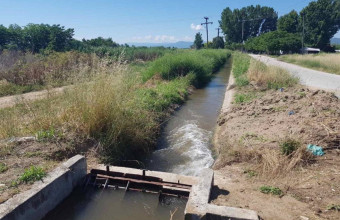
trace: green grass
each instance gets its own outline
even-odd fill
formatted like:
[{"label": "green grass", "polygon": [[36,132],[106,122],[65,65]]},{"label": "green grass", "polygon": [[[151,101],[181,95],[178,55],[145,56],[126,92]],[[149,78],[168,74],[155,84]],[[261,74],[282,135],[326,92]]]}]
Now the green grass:
[{"label": "green grass", "polygon": [[301,145],[302,144],[298,141],[291,138],[287,138],[282,141],[281,140],[280,146],[280,150],[283,155],[290,155],[298,149]]},{"label": "green grass", "polygon": [[131,66],[120,63],[114,63],[103,66],[97,77],[94,77],[91,83],[79,83],[67,90],[62,94],[45,99],[18,105],[14,108],[0,109],[0,138],[3,139],[12,137],[36,135],[39,141],[50,141],[60,137],[58,131],[63,131],[63,140],[68,141],[69,136],[77,139],[78,143],[89,140],[99,143],[98,154],[102,163],[118,165],[127,160],[143,159],[145,155],[154,149],[161,124],[174,104],[180,104],[184,102],[188,94],[188,88],[194,84],[203,84],[209,80],[213,72],[222,66],[230,54],[227,50],[189,51],[174,52],[171,56],[166,55],[149,64],[140,64],[136,63]]},{"label": "green grass", "polygon": [[167,54],[159,59],[153,62],[150,67],[146,71],[142,73],[142,78],[144,82],[145,82],[154,76],[154,75],[159,74],[163,79],[167,80],[171,80],[178,77],[183,77],[192,72],[195,76],[195,80],[193,81],[196,86],[201,86],[210,80],[211,74],[219,70],[226,61],[231,54],[225,50],[201,50],[199,51],[180,51],[176,53],[172,54]]},{"label": "green grass", "polygon": [[243,93],[236,93],[234,97],[234,101],[236,104],[245,103],[249,102],[255,98],[257,97],[254,94],[250,93],[245,94]]},{"label": "green grass", "polygon": [[32,166],[28,169],[26,169],[24,173],[20,176],[18,180],[21,182],[28,183],[32,183],[36,181],[41,180],[47,175],[43,168],[39,167]]},{"label": "green grass", "polygon": [[7,171],[8,169],[8,167],[6,166],[7,165],[1,162],[0,163],[0,173],[3,173]]},{"label": "green grass", "polygon": [[284,195],[283,194],[282,190],[277,187],[269,186],[261,186],[260,188],[260,192],[264,193],[265,194],[270,194],[280,196]]},{"label": "green grass", "polygon": [[235,78],[236,85],[240,87],[245,86],[249,84],[249,81],[246,74],[249,68],[250,64],[250,57],[246,54],[245,54],[238,52],[234,52],[233,55],[233,67],[232,69],[233,75]]},{"label": "green grass", "polygon": [[340,211],[340,205],[338,204],[332,204],[327,206],[327,210],[331,210]]}]

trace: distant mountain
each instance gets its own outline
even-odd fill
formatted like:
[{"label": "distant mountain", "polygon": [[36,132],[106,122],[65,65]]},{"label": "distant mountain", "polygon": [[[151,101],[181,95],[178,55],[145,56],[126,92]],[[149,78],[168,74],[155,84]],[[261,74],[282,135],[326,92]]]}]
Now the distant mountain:
[{"label": "distant mountain", "polygon": [[340,38],[332,38],[331,40],[331,44],[335,44],[340,45]]},{"label": "distant mountain", "polygon": [[162,47],[160,46],[167,47],[184,48],[190,48],[191,45],[193,45],[193,42],[181,41],[177,41],[179,42],[169,43],[138,43],[134,42],[128,43],[127,44],[131,46],[133,45],[137,47],[143,46],[148,47]]}]

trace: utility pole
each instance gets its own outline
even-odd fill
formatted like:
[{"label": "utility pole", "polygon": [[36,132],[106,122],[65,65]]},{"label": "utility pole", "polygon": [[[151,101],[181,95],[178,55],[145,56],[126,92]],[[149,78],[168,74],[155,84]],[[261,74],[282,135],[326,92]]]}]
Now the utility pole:
[{"label": "utility pole", "polygon": [[244,24],[245,20],[242,20],[242,42],[244,45]]},{"label": "utility pole", "polygon": [[201,23],[201,25],[206,25],[206,29],[207,41],[207,49],[208,47],[209,42],[208,39],[208,24],[213,24],[213,22],[208,22],[209,18],[208,17],[204,17],[204,19],[207,21],[205,23]]},{"label": "utility pole", "polygon": [[216,28],[217,31],[218,29],[218,37],[219,39],[220,28]]},{"label": "utility pole", "polygon": [[302,48],[301,51],[303,55],[304,53],[304,42],[305,28],[305,16],[303,13],[303,24],[302,39]]}]

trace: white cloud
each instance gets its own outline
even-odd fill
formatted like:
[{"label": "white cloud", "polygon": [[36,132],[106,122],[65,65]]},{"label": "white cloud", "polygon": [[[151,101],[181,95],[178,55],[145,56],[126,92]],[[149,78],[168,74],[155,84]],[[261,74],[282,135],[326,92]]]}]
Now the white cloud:
[{"label": "white cloud", "polygon": [[170,35],[155,35],[157,36],[148,35],[146,36],[136,36],[132,38],[134,41],[142,43],[142,42],[145,43],[145,42],[150,43],[160,43],[171,42],[175,42],[179,40],[174,36]]},{"label": "white cloud", "polygon": [[193,22],[190,27],[191,27],[191,29],[196,31],[203,30],[203,26],[199,24],[197,25],[196,26]]}]

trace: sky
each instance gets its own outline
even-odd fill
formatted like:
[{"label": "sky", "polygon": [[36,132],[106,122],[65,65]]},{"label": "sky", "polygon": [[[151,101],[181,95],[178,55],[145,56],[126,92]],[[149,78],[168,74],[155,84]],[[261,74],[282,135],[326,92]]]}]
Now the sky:
[{"label": "sky", "polygon": [[[278,12],[279,16],[283,15],[294,9],[299,11],[308,4],[312,0],[212,0],[208,1],[198,0],[0,0],[0,24],[7,26],[14,23],[23,26],[30,23],[60,24],[68,28],[75,28],[75,39],[88,39],[101,36],[106,38],[110,37],[115,41],[119,43],[140,42],[147,42],[158,43],[184,41],[193,41],[196,33],[200,32],[205,34],[205,30],[200,24],[204,22],[203,17],[207,16],[213,24],[208,26],[210,38],[217,36],[218,21],[224,8],[229,7],[232,9],[246,6],[259,4],[263,6],[269,6],[274,8]],[[338,32],[335,37],[340,37],[340,32]]]}]

